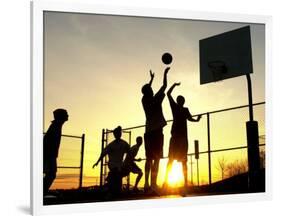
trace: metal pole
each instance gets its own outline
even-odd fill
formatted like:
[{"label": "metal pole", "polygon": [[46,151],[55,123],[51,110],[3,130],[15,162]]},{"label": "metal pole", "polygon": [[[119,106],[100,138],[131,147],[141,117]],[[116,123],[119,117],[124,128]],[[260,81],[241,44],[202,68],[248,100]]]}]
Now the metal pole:
[{"label": "metal pole", "polygon": [[[105,185],[105,181],[108,174],[108,155],[106,155],[103,159],[103,182]],[[106,148],[108,144],[108,141],[109,133],[113,133],[113,131],[109,131],[107,128],[105,131],[104,147],[105,148]]]},{"label": "metal pole", "polygon": [[197,166],[197,184],[199,187],[199,167],[198,163],[199,155],[199,142],[198,140],[194,140],[194,153],[195,157],[197,164],[196,162]]},{"label": "metal pole", "polygon": [[[130,188],[130,172],[127,178],[127,190],[131,189]],[[129,144],[131,147],[131,131],[129,131]]]},{"label": "metal pole", "polygon": [[210,120],[209,113],[207,113],[207,128],[208,144],[208,157],[209,173],[209,184],[213,183],[212,182],[211,177],[211,148],[210,133]]},{"label": "metal pole", "polygon": [[252,87],[250,74],[246,74],[247,81],[248,87],[248,93],[249,109],[249,120],[252,121],[253,121],[253,109],[252,94]]},{"label": "metal pole", "polygon": [[247,137],[248,155],[248,182],[249,190],[255,192],[259,190],[259,184],[258,186],[259,178],[260,161],[259,150],[259,141],[258,122],[254,121],[253,112],[252,91],[251,79],[250,74],[246,74],[247,81],[248,87],[249,112],[249,120],[246,124]]},{"label": "metal pole", "polygon": [[[100,173],[100,186],[104,185],[103,184],[103,159],[101,160]],[[102,133],[101,148],[101,154],[103,152],[104,146],[104,137],[105,131],[103,128]]]},{"label": "metal pole", "polygon": [[191,156],[191,163],[190,161],[191,167],[191,183],[193,186],[193,168],[192,155]]},{"label": "metal pole", "polygon": [[198,159],[196,159],[197,163],[197,184],[199,187],[199,170]]},{"label": "metal pole", "polygon": [[81,141],[81,151],[80,166],[80,172],[79,185],[79,189],[83,188],[82,187],[83,179],[83,169],[84,153],[84,148],[85,138],[85,134],[82,134]]}]

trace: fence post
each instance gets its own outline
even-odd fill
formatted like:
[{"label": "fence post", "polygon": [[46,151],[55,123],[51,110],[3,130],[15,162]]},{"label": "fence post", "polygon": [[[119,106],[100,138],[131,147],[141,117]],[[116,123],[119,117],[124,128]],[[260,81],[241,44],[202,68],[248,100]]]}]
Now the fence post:
[{"label": "fence post", "polygon": [[247,140],[248,152],[248,186],[251,191],[257,191],[258,189],[259,174],[260,166],[259,140],[258,123],[258,122],[254,120],[253,106],[252,97],[252,87],[250,74],[246,74],[247,82],[248,86],[248,90],[249,112],[249,120],[246,124]]},{"label": "fence post", "polygon": [[79,189],[83,188],[82,187],[83,179],[83,169],[84,153],[84,148],[85,138],[85,134],[82,134],[81,141],[81,151],[80,166],[80,172],[79,185]]},{"label": "fence post", "polygon": [[[127,190],[131,189],[130,188],[130,172],[127,178]],[[131,148],[131,131],[129,131],[129,144]]]},{"label": "fence post", "polygon": [[208,159],[209,175],[209,184],[213,183],[212,182],[211,175],[211,148],[210,133],[210,117],[208,112],[207,115],[207,128],[208,144]]},{"label": "fence post", "polygon": [[194,140],[194,147],[195,151],[193,152],[195,152],[195,156],[197,168],[197,186],[199,186],[199,166],[198,162],[199,156],[199,142],[198,140]]},{"label": "fence post", "polygon": [[191,184],[193,187],[193,166],[192,155],[190,155],[190,162],[191,170],[190,168],[191,172]]},{"label": "fence post", "polygon": [[[100,175],[100,186],[104,185],[103,184],[103,159],[101,160]],[[104,137],[105,131],[103,128],[102,133],[102,139],[101,143],[102,141],[101,146],[101,154],[103,152],[104,146]]]}]

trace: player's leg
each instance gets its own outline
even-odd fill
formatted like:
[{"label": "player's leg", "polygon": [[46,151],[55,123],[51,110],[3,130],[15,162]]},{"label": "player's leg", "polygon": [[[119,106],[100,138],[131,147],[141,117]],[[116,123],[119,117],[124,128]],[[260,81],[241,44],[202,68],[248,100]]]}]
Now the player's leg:
[{"label": "player's leg", "polygon": [[132,167],[132,173],[134,173],[138,175],[135,182],[134,189],[137,189],[137,187],[139,183],[139,182],[141,179],[143,175],[143,173],[141,169],[134,163]]},{"label": "player's leg", "polygon": [[151,183],[152,187],[157,188],[157,179],[159,167],[160,158],[164,157],[163,156],[163,148],[164,138],[162,130],[162,128],[153,132],[153,139],[154,151],[153,156],[154,154],[154,159],[152,165],[151,179]]},{"label": "player's leg", "polygon": [[50,169],[49,160],[44,159],[43,164],[43,171],[44,175],[43,180],[43,191],[44,195],[48,192],[49,186],[49,174],[50,170],[49,172]]},{"label": "player's leg", "polygon": [[57,174],[53,172],[49,172],[47,173],[46,174],[44,180],[44,191],[45,193],[49,191],[49,187],[50,188],[52,184],[55,179],[56,175]]},{"label": "player's leg", "polygon": [[151,134],[149,133],[145,133],[144,136],[145,152],[146,156],[145,169],[145,183],[144,188],[145,190],[149,189],[150,184],[149,183],[149,177],[151,173],[152,159],[152,152],[153,154],[151,147]]},{"label": "player's leg", "polygon": [[152,160],[149,158],[147,158],[145,164],[145,184],[144,188],[147,189],[149,188],[149,176],[151,172]]},{"label": "player's leg", "polygon": [[139,172],[137,177],[136,180],[134,188],[137,189],[139,182],[141,179],[143,175],[143,172],[141,172],[143,171]]},{"label": "player's leg", "polygon": [[45,195],[49,190],[49,189],[51,186],[56,177],[57,167],[56,163],[56,159],[54,158],[52,159],[51,159],[47,161],[46,162],[46,166],[47,168],[45,170],[45,175],[43,181],[44,188],[43,189]]},{"label": "player's leg", "polygon": [[165,177],[163,187],[166,187],[168,182],[168,176],[170,171],[171,171],[173,160],[172,158],[169,158],[166,169]]},{"label": "player's leg", "polygon": [[49,172],[45,172],[44,174],[43,183],[43,190],[45,196],[47,194],[50,187],[52,183]]},{"label": "player's leg", "polygon": [[151,171],[151,186],[155,188],[157,187],[157,177],[159,168],[159,164],[160,158],[155,158],[153,161]]},{"label": "player's leg", "polygon": [[167,185],[168,181],[168,177],[172,167],[173,162],[175,158],[175,150],[177,149],[175,145],[175,140],[173,136],[170,139],[169,148],[168,159],[169,157],[166,169],[165,177],[163,187],[164,189]]},{"label": "player's leg", "polygon": [[110,169],[110,171],[109,171],[107,180],[108,180],[109,191],[114,195],[118,195],[121,191],[122,187],[122,179],[121,172],[116,168],[112,168],[114,169]]}]

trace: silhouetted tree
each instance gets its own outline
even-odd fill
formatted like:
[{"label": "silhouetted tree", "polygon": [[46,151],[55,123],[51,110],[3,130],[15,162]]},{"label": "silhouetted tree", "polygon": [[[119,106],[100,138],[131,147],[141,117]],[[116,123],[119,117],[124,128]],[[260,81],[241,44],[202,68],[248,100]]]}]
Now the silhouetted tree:
[{"label": "silhouetted tree", "polygon": [[237,161],[227,164],[227,173],[228,177],[234,176],[237,175],[244,173],[248,171],[248,165],[247,160],[235,160]]},{"label": "silhouetted tree", "polygon": [[225,175],[226,169],[227,171],[227,166],[225,157],[223,156],[219,158],[218,159],[218,165],[216,167],[221,173],[221,180],[223,180]]}]

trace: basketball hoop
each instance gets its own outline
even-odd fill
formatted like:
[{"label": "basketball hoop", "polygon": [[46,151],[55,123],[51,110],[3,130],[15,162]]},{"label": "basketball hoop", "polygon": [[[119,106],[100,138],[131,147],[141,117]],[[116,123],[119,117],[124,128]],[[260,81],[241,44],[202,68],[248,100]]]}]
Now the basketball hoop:
[{"label": "basketball hoop", "polygon": [[216,61],[213,61],[208,63],[208,66],[212,73],[213,74],[213,78],[215,82],[217,81],[221,81],[223,79],[223,75],[227,73],[227,67],[223,61],[219,61],[220,60]]}]

